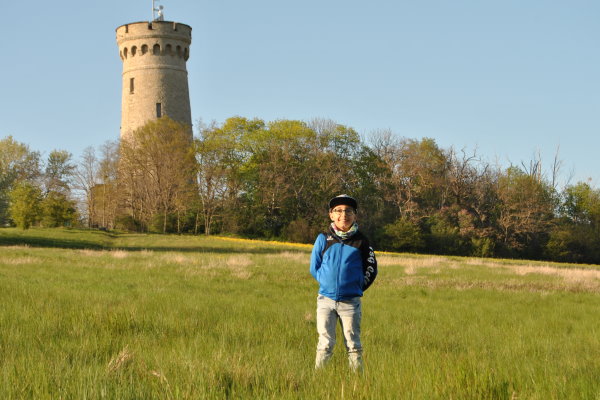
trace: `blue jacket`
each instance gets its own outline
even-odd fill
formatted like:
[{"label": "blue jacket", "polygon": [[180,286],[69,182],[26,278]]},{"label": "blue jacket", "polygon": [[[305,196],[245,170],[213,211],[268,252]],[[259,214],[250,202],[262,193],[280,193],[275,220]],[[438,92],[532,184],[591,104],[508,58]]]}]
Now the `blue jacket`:
[{"label": "blue jacket", "polygon": [[310,269],[312,275],[320,284],[319,294],[338,301],[362,296],[364,291],[372,284],[377,275],[377,264],[374,252],[367,238],[359,231],[346,240],[340,239],[330,227],[328,232],[319,234],[316,240],[312,251]]}]

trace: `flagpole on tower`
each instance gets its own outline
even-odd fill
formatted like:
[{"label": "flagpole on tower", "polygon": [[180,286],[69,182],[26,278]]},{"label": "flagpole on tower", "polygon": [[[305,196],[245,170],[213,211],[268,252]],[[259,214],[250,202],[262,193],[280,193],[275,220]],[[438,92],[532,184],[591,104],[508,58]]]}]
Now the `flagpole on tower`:
[{"label": "flagpole on tower", "polygon": [[161,5],[157,6],[159,7],[157,8],[155,3],[160,0],[152,0],[152,20],[155,21],[163,21],[164,19],[164,14],[163,10],[165,8]]}]

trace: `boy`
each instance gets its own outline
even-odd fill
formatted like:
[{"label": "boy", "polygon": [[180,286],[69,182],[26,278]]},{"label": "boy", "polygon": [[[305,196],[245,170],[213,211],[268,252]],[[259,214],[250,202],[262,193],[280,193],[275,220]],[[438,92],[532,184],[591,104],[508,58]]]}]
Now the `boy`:
[{"label": "boy", "polygon": [[315,365],[316,370],[323,367],[331,358],[336,339],[336,323],[340,320],[350,366],[355,371],[362,370],[362,346],[360,341],[361,299],[363,293],[373,282],[377,275],[377,264],[373,250],[366,236],[359,231],[356,221],[357,200],[343,193],[329,201],[329,216],[332,222],[326,232],[318,235],[312,251],[310,269],[312,276],[318,281],[320,286],[317,301],[317,329],[319,336]]}]

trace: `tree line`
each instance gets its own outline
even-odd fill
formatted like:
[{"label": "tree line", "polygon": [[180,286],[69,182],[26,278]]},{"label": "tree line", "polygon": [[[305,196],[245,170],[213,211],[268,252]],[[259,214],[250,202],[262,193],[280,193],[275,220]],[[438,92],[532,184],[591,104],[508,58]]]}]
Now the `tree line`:
[{"label": "tree line", "polygon": [[540,159],[506,167],[488,163],[474,151],[442,148],[431,138],[414,139],[399,137],[388,131],[375,132],[367,142],[352,128],[327,120],[300,121],[290,120],[266,121],[233,116],[222,123],[202,127],[195,138],[191,138],[189,127],[163,117],[137,130],[129,140],[106,143],[98,149],[87,148],[76,163],[68,152],[54,149],[42,163],[41,155],[10,137],[0,140],[0,224],[22,226],[66,226],[83,225],[94,228],[168,233],[238,234],[248,237],[310,242],[328,224],[326,204],[329,198],[340,193],[349,193],[360,201],[359,223],[380,250],[487,257],[529,258],[582,263],[600,263],[600,191],[584,181],[558,188],[560,161],[556,158],[548,171],[543,171]]}]

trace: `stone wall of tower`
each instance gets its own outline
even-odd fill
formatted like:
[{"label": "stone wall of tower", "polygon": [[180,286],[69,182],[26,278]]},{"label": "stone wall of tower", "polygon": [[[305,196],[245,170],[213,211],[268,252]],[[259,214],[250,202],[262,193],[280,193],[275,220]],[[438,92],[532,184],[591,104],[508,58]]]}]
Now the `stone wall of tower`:
[{"label": "stone wall of tower", "polygon": [[116,36],[120,56],[123,62],[122,85],[122,105],[121,138],[126,138],[134,131],[150,120],[166,115],[172,119],[190,126],[190,137],[192,133],[192,126],[186,63],[190,53],[189,47],[191,43],[191,26],[165,21],[153,21],[151,22],[139,22],[123,25],[116,29]]}]

